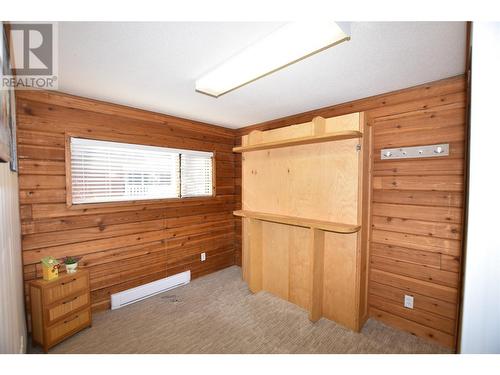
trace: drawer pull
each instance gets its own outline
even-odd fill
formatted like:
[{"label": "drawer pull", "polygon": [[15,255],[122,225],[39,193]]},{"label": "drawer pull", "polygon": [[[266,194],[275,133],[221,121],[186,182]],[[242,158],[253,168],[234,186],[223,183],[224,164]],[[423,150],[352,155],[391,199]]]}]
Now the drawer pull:
[{"label": "drawer pull", "polygon": [[71,319],[67,320],[64,320],[64,324],[66,324],[78,318],[80,316],[78,315],[77,315]]},{"label": "drawer pull", "polygon": [[77,280],[78,279],[74,278],[73,279],[67,282],[62,282],[61,285],[65,285],[73,282]]},{"label": "drawer pull", "polygon": [[62,303],[62,304],[66,304],[75,300],[80,296],[77,296],[73,298],[65,301],[63,302]]}]

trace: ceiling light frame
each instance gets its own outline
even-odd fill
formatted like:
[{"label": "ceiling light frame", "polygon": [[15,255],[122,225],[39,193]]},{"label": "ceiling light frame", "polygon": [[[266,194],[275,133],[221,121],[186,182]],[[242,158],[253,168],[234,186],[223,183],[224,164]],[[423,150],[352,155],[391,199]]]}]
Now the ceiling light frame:
[{"label": "ceiling light frame", "polygon": [[292,22],[286,24],[227,60],[220,65],[197,80],[195,85],[196,91],[216,98],[271,74],[295,63],[341,43],[350,40],[350,23],[342,22]]}]

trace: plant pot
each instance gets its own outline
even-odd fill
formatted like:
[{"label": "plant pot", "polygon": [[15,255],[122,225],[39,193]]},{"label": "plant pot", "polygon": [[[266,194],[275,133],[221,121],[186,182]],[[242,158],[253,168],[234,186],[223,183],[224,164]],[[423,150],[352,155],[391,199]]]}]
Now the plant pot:
[{"label": "plant pot", "polygon": [[66,266],[66,271],[68,274],[75,273],[78,266],[78,262],[70,264],[68,264],[64,265]]}]

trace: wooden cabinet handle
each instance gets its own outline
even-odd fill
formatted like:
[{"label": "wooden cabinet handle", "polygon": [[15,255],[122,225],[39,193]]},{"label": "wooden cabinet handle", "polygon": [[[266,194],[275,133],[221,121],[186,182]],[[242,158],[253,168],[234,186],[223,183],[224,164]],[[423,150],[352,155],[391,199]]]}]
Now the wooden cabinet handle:
[{"label": "wooden cabinet handle", "polygon": [[80,296],[76,296],[76,297],[70,299],[63,302],[62,304],[66,304],[75,300]]},{"label": "wooden cabinet handle", "polygon": [[80,316],[78,315],[77,315],[71,319],[67,320],[64,320],[64,324],[66,324],[78,318]]},{"label": "wooden cabinet handle", "polygon": [[65,285],[73,282],[77,280],[78,279],[74,278],[73,279],[67,282],[62,282],[61,285]]}]

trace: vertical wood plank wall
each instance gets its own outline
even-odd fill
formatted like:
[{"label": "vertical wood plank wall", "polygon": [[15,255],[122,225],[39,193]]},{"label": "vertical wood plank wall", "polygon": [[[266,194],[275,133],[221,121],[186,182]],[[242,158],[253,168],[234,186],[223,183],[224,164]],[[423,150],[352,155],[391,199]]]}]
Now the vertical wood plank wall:
[{"label": "vertical wood plank wall", "polygon": [[[233,147],[235,131],[215,126],[58,93],[17,91],[18,148],[19,152],[19,189],[22,230],[22,244],[25,282],[40,276],[39,261],[45,254],[60,257],[67,255],[84,256],[81,265],[90,270],[92,306],[94,310],[110,308],[110,294],[190,269],[193,278],[234,264],[235,254],[234,220],[232,212],[235,208],[234,165]],[[216,197],[145,203],[136,205],[125,204],[81,209],[67,207],[65,195],[65,161],[64,136],[69,131],[90,136],[110,138],[119,141],[170,147],[215,151],[216,177]],[[200,252],[207,252],[206,262],[200,261]]]},{"label": "vertical wood plank wall", "polygon": [[[241,136],[255,129],[267,130],[309,121],[315,116],[330,117],[364,110],[373,133],[372,191],[368,294],[369,312],[371,316],[388,324],[452,348],[456,345],[457,322],[460,293],[463,228],[464,173],[466,82],[463,75],[415,87],[352,102],[316,110],[240,129],[236,144]],[[430,159],[387,161],[380,161],[380,148],[433,144],[450,143],[450,156]],[[236,234],[236,261],[241,263],[241,224],[238,219],[235,226]],[[236,178],[236,195],[241,195],[241,160],[238,154],[235,158]],[[414,310],[403,308],[403,294],[414,295]]]}]

